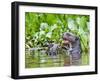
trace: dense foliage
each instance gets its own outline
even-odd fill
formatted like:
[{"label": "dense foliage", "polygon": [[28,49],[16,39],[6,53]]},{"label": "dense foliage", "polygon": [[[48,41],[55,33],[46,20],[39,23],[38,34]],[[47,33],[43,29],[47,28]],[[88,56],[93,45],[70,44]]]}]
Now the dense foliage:
[{"label": "dense foliage", "polygon": [[82,49],[82,51],[86,51],[87,52],[89,48],[89,16],[87,15],[79,15],[63,14],[56,14],[38,13],[26,12],[25,16],[26,18],[25,23],[26,31],[25,35],[26,43],[26,48],[30,48],[40,46],[42,46],[49,41],[54,41],[56,43],[61,43],[62,41],[62,34],[65,32],[70,32],[80,37]]}]

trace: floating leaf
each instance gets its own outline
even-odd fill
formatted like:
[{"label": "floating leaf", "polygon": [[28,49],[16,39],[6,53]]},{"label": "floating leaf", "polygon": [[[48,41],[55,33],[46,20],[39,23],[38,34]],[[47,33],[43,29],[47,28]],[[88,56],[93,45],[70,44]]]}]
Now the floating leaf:
[{"label": "floating leaf", "polygon": [[75,30],[77,27],[77,25],[76,25],[74,20],[70,18],[68,20],[68,28],[72,30]]},{"label": "floating leaf", "polygon": [[55,24],[51,26],[51,30],[49,31],[52,31],[57,28],[57,24]]},{"label": "floating leaf", "polygon": [[48,32],[46,35],[46,37],[51,38],[52,32]]},{"label": "floating leaf", "polygon": [[46,23],[41,23],[40,26],[40,30],[43,30],[48,27],[48,24]]}]

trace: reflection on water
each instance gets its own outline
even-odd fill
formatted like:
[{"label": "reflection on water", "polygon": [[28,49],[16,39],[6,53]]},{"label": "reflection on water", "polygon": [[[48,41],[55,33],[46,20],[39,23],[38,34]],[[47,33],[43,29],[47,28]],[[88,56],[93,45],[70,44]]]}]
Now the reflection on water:
[{"label": "reflection on water", "polygon": [[72,66],[72,63],[75,61],[77,61],[74,63],[80,63],[78,64],[74,64],[77,65],[89,65],[89,54],[87,53],[86,55],[84,52],[81,54],[82,56],[80,60],[77,60],[72,61],[71,56],[67,51],[63,49],[59,49],[57,52],[57,55],[48,55],[47,50],[48,49],[36,48],[32,48],[30,49],[26,49],[25,52],[25,68],[30,68],[45,67],[53,67],[68,66]]},{"label": "reflection on water", "polygon": [[53,67],[64,66],[69,66],[70,64],[70,57],[67,52],[66,50],[59,49],[57,53],[59,54],[53,56],[52,54],[52,56],[47,54],[47,50],[45,49],[37,48],[39,49],[35,48],[37,49],[33,48],[30,48],[32,49],[28,49],[26,50],[25,59],[25,67],[28,68],[43,67],[51,67],[55,66]]}]

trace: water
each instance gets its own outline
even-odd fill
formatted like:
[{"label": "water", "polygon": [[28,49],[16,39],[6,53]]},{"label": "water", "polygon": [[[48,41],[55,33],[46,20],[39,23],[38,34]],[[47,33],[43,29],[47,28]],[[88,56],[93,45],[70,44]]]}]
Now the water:
[{"label": "water", "polygon": [[[63,52],[65,51],[60,49],[59,48],[58,53],[56,56],[51,56],[47,54],[47,50],[42,49],[44,50],[38,49],[40,50],[36,49],[37,50],[32,49],[30,50],[26,50],[25,59],[25,67],[28,68],[44,67],[57,67],[64,66],[68,65],[66,66],[70,65],[69,59],[70,57],[65,53],[67,52]],[[64,64],[67,63],[69,64]],[[65,62],[66,61],[68,62]]]}]

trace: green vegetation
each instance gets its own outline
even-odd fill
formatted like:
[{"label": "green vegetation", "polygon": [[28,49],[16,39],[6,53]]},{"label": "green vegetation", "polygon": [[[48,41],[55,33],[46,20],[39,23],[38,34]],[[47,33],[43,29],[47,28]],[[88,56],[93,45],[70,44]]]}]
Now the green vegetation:
[{"label": "green vegetation", "polygon": [[[82,50],[82,65],[86,65],[89,64],[89,34],[90,36],[89,29],[89,16],[87,15],[82,15],[66,14],[56,14],[44,13],[40,13],[26,12],[25,15],[25,48],[26,50],[30,48],[43,47],[45,43],[47,43],[49,41],[55,41],[53,42],[61,44],[62,40],[62,34],[65,32],[70,32],[76,35],[80,38]],[[26,51],[25,58],[25,64],[26,68],[39,67],[41,67],[40,64],[37,64],[42,60],[40,59],[39,58],[41,54],[37,53],[39,52],[33,53],[35,54],[33,58],[32,55],[33,55],[32,53],[28,52],[28,54]],[[46,67],[50,66],[54,66],[53,65],[51,61],[52,59],[50,60],[48,59],[46,60],[50,62],[46,62],[46,63],[42,65]],[[41,58],[46,58],[49,56],[45,55]],[[59,66],[58,64],[57,66]],[[63,64],[63,61],[62,62]]]}]

